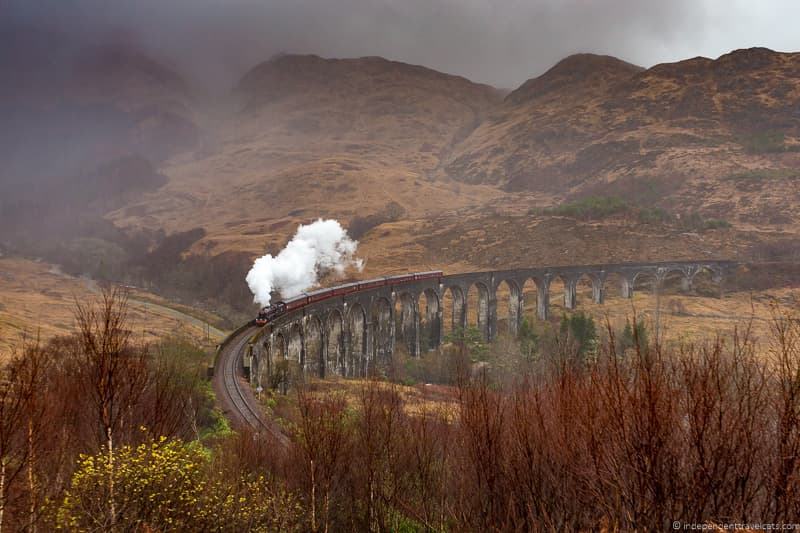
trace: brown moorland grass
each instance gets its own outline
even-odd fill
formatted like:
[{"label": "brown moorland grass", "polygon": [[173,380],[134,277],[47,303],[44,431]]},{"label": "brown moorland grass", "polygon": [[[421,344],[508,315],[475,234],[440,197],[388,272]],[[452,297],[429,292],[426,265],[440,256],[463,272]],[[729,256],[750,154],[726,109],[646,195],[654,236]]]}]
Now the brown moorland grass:
[{"label": "brown moorland grass", "polygon": [[[220,434],[209,452],[212,467],[199,470],[191,494],[198,497],[218,487],[245,500],[286,487],[293,501],[292,530],[330,531],[445,530],[461,531],[664,530],[675,524],[791,523],[800,512],[800,316],[778,305],[771,308],[769,335],[756,341],[746,323],[728,336],[687,343],[644,342],[635,331],[632,346],[618,351],[614,327],[608,327],[592,357],[581,357],[575,344],[558,340],[543,345],[541,357],[518,368],[512,379],[497,379],[491,361],[477,372],[455,365],[451,393],[372,380],[302,386],[296,381],[283,410],[291,444],[283,448],[264,436]],[[115,492],[129,471],[128,465],[88,486],[73,476],[77,454],[86,451],[113,462],[120,447],[141,442],[175,442],[197,435],[198,367],[187,373],[131,339],[123,294],[106,291],[98,302],[78,308],[79,333],[44,345],[28,345],[24,355],[1,369],[0,410],[0,463],[8,475],[0,489],[0,503],[10,528],[23,523],[43,528],[64,519],[42,504],[49,500],[69,512],[73,524],[104,523],[111,531],[124,523],[163,529],[176,512],[193,524],[195,499],[170,500],[170,492],[150,491],[145,499]],[[218,510],[237,518],[236,508],[224,506]],[[76,497],[92,506],[74,505]]]},{"label": "brown moorland grass", "polygon": [[[22,337],[34,338],[38,336],[43,342],[55,336],[72,333],[75,326],[73,314],[76,301],[98,296],[100,289],[92,282],[63,274],[56,268],[48,264],[19,258],[1,257],[0,262],[0,358],[7,356],[15,348],[22,348]],[[216,323],[218,318],[201,311],[178,305],[146,291],[133,289],[129,299],[129,325],[135,333],[147,342],[170,335],[184,335],[197,340],[206,340],[205,323]],[[219,342],[225,333],[211,326],[209,330],[209,343]]]},{"label": "brown moorland grass", "polygon": [[434,407],[419,414],[405,409],[406,390],[378,382],[358,383],[356,395],[320,395],[301,388],[295,393],[294,446],[278,467],[304,497],[312,529],[384,530],[412,524],[430,530],[526,531],[575,530],[663,530],[675,522],[711,525],[734,522],[790,523],[800,510],[800,324],[791,312],[774,307],[768,341],[756,343],[747,328],[737,330],[729,340],[718,339],[678,346],[636,341],[636,346],[622,354],[616,350],[611,328],[607,333],[611,340],[601,346],[595,363],[579,365],[566,344],[508,387],[499,387],[486,372],[472,379],[462,378],[457,390],[457,416],[453,420]]}]

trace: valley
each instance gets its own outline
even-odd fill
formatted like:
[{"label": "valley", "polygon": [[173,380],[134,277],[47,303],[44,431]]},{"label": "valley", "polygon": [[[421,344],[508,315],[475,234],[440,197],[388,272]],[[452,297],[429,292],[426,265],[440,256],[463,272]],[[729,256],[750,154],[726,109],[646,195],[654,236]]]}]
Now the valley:
[{"label": "valley", "polygon": [[[644,69],[608,56],[572,55],[513,91],[504,91],[418,66],[378,58],[332,59],[307,55],[281,54],[250,69],[231,90],[212,101],[199,95],[181,75],[134,49],[97,50],[79,62],[65,82],[69,101],[100,106],[134,117],[111,151],[89,153],[70,179],[85,188],[106,179],[114,183],[89,202],[39,205],[35,195],[24,202],[45,214],[4,236],[10,254],[41,257],[66,266],[68,273],[136,285],[148,284],[169,298],[217,309],[231,327],[254,312],[243,279],[252,259],[266,252],[277,253],[299,225],[325,216],[341,220],[359,242],[358,255],[366,261],[361,278],[432,268],[455,272],[531,266],[691,258],[725,258],[746,261],[792,261],[800,254],[798,198],[800,80],[800,56],[761,49],[737,50],[716,59],[693,59]],[[169,143],[141,144],[142,138],[170,137]]]},{"label": "valley", "polygon": [[[23,259],[0,257],[0,360],[9,357],[27,343],[34,343],[38,337],[43,343],[58,335],[68,335],[74,331],[75,324],[74,315],[76,302],[83,302],[98,297],[100,289],[95,282],[66,275],[52,265]],[[133,336],[145,342],[150,342],[167,337],[184,337],[211,348],[223,339],[226,333],[214,326],[220,319],[211,314],[172,302],[141,289],[131,289],[129,297],[129,318]]]}]

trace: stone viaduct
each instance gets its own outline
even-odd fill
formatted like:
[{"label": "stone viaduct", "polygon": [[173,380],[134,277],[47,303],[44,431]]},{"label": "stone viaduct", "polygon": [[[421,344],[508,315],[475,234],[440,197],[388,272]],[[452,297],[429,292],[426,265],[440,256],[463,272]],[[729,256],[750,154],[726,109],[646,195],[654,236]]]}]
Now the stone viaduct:
[{"label": "stone viaduct", "polygon": [[619,284],[622,297],[631,298],[638,280],[648,278],[655,291],[668,276],[679,276],[684,289],[689,290],[698,273],[708,271],[714,282],[721,284],[723,277],[737,267],[737,262],[713,260],[547,267],[465,273],[360,291],[322,301],[283,315],[263,328],[251,339],[245,363],[250,369],[250,381],[255,386],[274,386],[276,377],[291,364],[307,375],[323,377],[333,375],[352,377],[365,376],[386,366],[395,350],[396,342],[404,343],[409,356],[417,356],[424,350],[435,350],[442,342],[445,329],[443,307],[446,299],[451,307],[448,311],[450,330],[467,327],[469,290],[477,290],[477,326],[484,338],[490,341],[496,337],[498,324],[498,291],[503,284],[508,297],[508,333],[517,334],[523,315],[523,286],[533,281],[537,296],[537,314],[540,319],[548,319],[551,283],[558,278],[563,284],[564,308],[575,309],[579,281],[584,280],[591,284],[592,300],[602,304],[608,288],[614,279]]}]

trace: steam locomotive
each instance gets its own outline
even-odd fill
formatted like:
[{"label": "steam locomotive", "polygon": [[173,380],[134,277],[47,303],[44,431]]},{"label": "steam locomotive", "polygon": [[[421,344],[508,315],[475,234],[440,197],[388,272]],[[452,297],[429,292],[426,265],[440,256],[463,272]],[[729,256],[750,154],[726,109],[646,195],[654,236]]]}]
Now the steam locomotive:
[{"label": "steam locomotive", "polygon": [[387,286],[394,286],[421,280],[442,278],[443,271],[429,271],[424,272],[385,277],[351,283],[301,294],[286,301],[279,301],[261,309],[254,322],[258,326],[263,326],[290,311],[334,297],[343,296],[355,292]]}]

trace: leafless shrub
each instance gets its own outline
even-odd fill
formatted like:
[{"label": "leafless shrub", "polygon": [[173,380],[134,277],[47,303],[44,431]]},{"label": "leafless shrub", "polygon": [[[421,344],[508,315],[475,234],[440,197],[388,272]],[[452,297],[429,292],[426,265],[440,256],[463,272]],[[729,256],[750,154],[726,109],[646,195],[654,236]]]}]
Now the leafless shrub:
[{"label": "leafless shrub", "polygon": [[[662,530],[677,520],[685,523],[790,522],[800,514],[800,319],[788,311],[775,309],[770,344],[762,349],[745,325],[728,338],[718,337],[703,343],[675,346],[639,339],[639,328],[631,328],[634,342],[622,353],[610,325],[591,359],[574,365],[574,347],[567,342],[543,344],[541,358],[514,382],[492,380],[487,372],[457,374],[457,405],[453,411],[411,408],[398,385],[370,380],[352,397],[321,393],[313,382],[296,384],[294,400],[283,410],[292,439],[289,447],[278,447],[258,435],[243,433],[216,442],[214,467],[237,497],[246,496],[238,474],[282,482],[300,493],[306,514],[304,527],[314,531],[462,530],[517,531],[572,530]],[[82,449],[105,450],[118,443],[136,440],[140,425],[179,435],[192,430],[184,419],[192,398],[170,364],[153,365],[152,353],[132,343],[124,328],[124,299],[111,295],[93,310],[85,308],[79,316],[81,335],[52,342],[6,369],[0,396],[0,451],[6,471],[3,505],[10,524],[19,529],[37,518],[34,508],[58,492],[70,474],[70,463]],[[167,375],[155,377],[154,367]]]},{"label": "leafless shrub", "polygon": [[346,402],[344,398],[335,396],[316,398],[303,387],[296,387],[298,419],[294,427],[295,447],[289,452],[293,458],[291,472],[304,490],[308,497],[309,525],[312,531],[329,531],[336,509],[331,509],[342,504],[340,489],[351,457],[352,429],[347,422]]},{"label": "leafless shrub", "polygon": [[[41,386],[44,362],[40,345],[36,342],[25,350],[28,356],[17,357],[0,369],[0,530],[2,532],[7,508],[20,505],[24,508],[29,524],[35,520],[38,504],[35,473],[37,454],[42,434],[43,411],[44,405],[37,396],[37,389]],[[23,499],[19,497],[24,494],[28,497]]]}]

